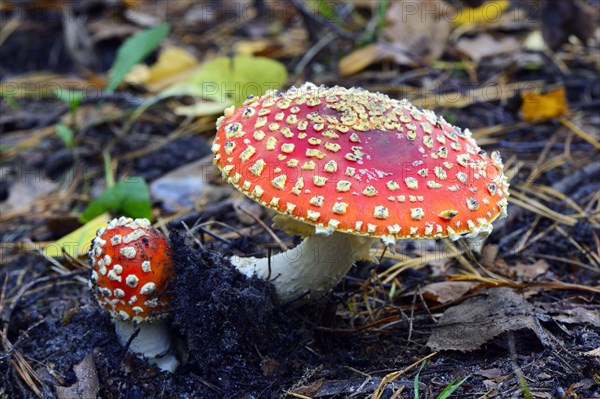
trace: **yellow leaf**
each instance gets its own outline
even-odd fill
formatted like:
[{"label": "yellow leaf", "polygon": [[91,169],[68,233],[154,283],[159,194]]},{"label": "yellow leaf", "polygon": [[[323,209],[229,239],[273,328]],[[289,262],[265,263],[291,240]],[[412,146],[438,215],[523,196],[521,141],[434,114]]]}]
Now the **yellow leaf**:
[{"label": "yellow leaf", "polygon": [[138,85],[142,85],[147,83],[149,79],[150,75],[150,69],[147,65],[143,64],[135,64],[127,74],[124,79],[124,81],[130,84]]},{"label": "yellow leaf", "polygon": [[191,116],[195,117],[213,115],[222,113],[226,108],[234,104],[230,102],[208,102],[200,101],[195,104],[188,106],[180,106],[174,109],[174,114],[181,116]]},{"label": "yellow leaf", "polygon": [[458,11],[458,13],[453,17],[453,21],[456,25],[477,24],[481,23],[483,24],[496,21],[504,11],[508,8],[510,4],[509,0],[492,0],[485,3],[478,7],[472,8],[466,7]]},{"label": "yellow leaf", "polygon": [[104,213],[79,228],[56,241],[46,246],[43,250],[47,256],[55,257],[59,257],[63,256],[63,248],[66,253],[75,258],[86,255],[90,249],[92,239],[96,238],[96,232],[100,227],[105,227],[110,220],[109,214]]},{"label": "yellow leaf", "polygon": [[171,46],[163,49],[160,54],[156,63],[150,67],[150,72],[148,82],[150,83],[154,83],[191,68],[198,64],[198,60],[190,53],[186,50],[180,47]]},{"label": "yellow leaf", "polygon": [[561,88],[554,90],[542,95],[534,93],[521,93],[522,102],[521,109],[523,119],[528,122],[543,121],[562,116],[570,111],[566,101],[564,88],[562,86]]},{"label": "yellow leaf", "polygon": [[151,66],[140,64],[134,65],[124,79],[126,83],[141,85],[147,85],[150,91],[163,88],[171,84],[184,80],[187,76],[182,74],[186,71],[189,71],[198,65],[198,60],[191,54],[184,49],[179,47],[171,46],[163,49],[158,56],[158,60]]},{"label": "yellow leaf", "polygon": [[339,71],[342,76],[349,76],[362,70],[382,58],[377,44],[371,44],[367,46],[356,50],[341,59],[339,63]]}]

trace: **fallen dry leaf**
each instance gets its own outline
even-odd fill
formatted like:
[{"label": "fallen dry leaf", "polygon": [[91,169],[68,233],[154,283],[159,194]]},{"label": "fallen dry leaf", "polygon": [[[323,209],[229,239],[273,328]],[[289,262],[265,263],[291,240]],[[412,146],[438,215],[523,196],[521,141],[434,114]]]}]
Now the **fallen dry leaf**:
[{"label": "fallen dry leaf", "polygon": [[174,46],[170,46],[163,49],[160,53],[157,62],[150,67],[148,83],[156,83],[169,77],[198,65],[198,61],[195,56],[183,48]]},{"label": "fallen dry leaf", "polygon": [[111,220],[110,215],[104,213],[77,229],[60,238],[59,240],[50,243],[42,249],[46,255],[50,257],[63,257],[63,251],[72,257],[76,258],[88,255],[92,239],[96,238],[96,233],[98,229],[105,226]]},{"label": "fallen dry leaf", "polygon": [[545,260],[541,259],[532,264],[527,264],[517,261],[517,263],[514,267],[514,272],[515,270],[517,276],[526,281],[532,280],[541,275],[545,273],[549,269],[549,264]]},{"label": "fallen dry leaf", "polygon": [[34,203],[37,200],[47,196],[58,188],[58,184],[44,176],[40,175],[24,176],[22,177],[12,185],[9,192],[9,196],[5,201],[0,203],[0,215],[3,215],[9,212],[15,212],[19,211],[24,212],[28,210]]},{"label": "fallen dry leaf", "polygon": [[433,283],[426,286],[421,289],[423,296],[427,299],[433,300],[443,304],[454,301],[458,299],[471,290],[480,284],[475,282],[455,281],[446,281],[444,282]]},{"label": "fallen dry leaf", "polygon": [[293,391],[295,394],[300,395],[307,397],[308,396],[312,396],[317,392],[318,392],[322,385],[323,385],[324,379],[321,378],[316,381],[313,382],[308,385],[305,385],[298,388]]},{"label": "fallen dry leaf", "polygon": [[600,327],[600,315],[597,309],[587,309],[583,307],[577,307],[572,309],[561,310],[561,314],[553,317],[554,319],[563,323],[570,324],[587,324],[591,325],[595,327]]},{"label": "fallen dry leaf", "polygon": [[524,120],[528,122],[535,122],[544,121],[564,115],[570,111],[566,100],[564,87],[560,87],[559,89],[553,90],[545,94],[539,94],[531,92],[525,93],[521,93],[521,97],[523,102],[520,109]]},{"label": "fallen dry leaf", "polygon": [[343,76],[348,76],[358,72],[376,62],[385,58],[385,50],[376,44],[372,44],[358,49],[341,59],[338,65],[340,74]]},{"label": "fallen dry leaf", "polygon": [[378,42],[357,50],[342,59],[339,64],[340,75],[345,76],[353,74],[376,62],[386,60],[393,61],[400,65],[417,66],[423,63],[430,63],[440,58],[445,49],[452,26],[452,16],[455,8],[440,0],[405,0],[392,2],[386,13],[385,21],[386,25],[382,30]]},{"label": "fallen dry leaf", "polygon": [[503,371],[500,369],[496,368],[492,368],[492,369],[481,370],[474,372],[475,375],[479,375],[486,378],[490,379],[494,379],[503,376]]},{"label": "fallen dry leaf", "polygon": [[158,91],[170,85],[186,79],[194,70],[199,63],[195,56],[183,48],[175,46],[170,46],[164,48],[160,53],[158,59],[153,65],[137,64],[131,69],[124,79],[124,81],[131,84],[146,85],[149,91],[154,92]]},{"label": "fallen dry leaf", "polygon": [[77,380],[73,385],[66,387],[56,386],[55,388],[58,399],[95,399],[98,397],[99,389],[99,384],[96,366],[94,360],[93,355],[90,353],[79,363],[73,367]]},{"label": "fallen dry leaf", "polygon": [[469,7],[465,7],[457,12],[453,19],[453,20],[456,25],[474,24],[484,24],[489,23],[499,18],[500,15],[509,7],[510,3],[508,0],[492,0],[484,2],[482,5],[473,8]]},{"label": "fallen dry leaf", "polygon": [[387,25],[382,31],[382,38],[391,44],[395,61],[400,64],[418,66],[413,57],[407,56],[411,52],[426,62],[437,60],[444,52],[452,26],[451,22],[454,9],[444,2],[439,0],[407,0],[393,2],[387,11],[385,20]]},{"label": "fallen dry leaf", "polygon": [[234,52],[239,55],[246,55],[263,56],[275,59],[300,56],[304,54],[308,45],[308,35],[305,29],[299,27],[295,27],[277,34],[277,35],[264,38],[243,40],[238,41],[234,46]]},{"label": "fallen dry leaf", "polygon": [[143,85],[147,83],[150,75],[150,69],[147,65],[143,64],[134,65],[124,78],[124,82],[135,85]]},{"label": "fallen dry leaf", "polygon": [[503,333],[510,331],[525,330],[532,330],[543,343],[547,341],[546,334],[536,318],[533,307],[512,289],[507,287],[485,289],[477,296],[467,300],[461,304],[450,308],[445,311],[426,345],[434,350],[447,350],[470,351],[478,349],[484,344]]},{"label": "fallen dry leaf", "polygon": [[208,184],[209,178],[214,172],[216,167],[210,162],[204,159],[201,159],[196,161],[183,165],[165,174],[151,183],[149,188],[153,200],[161,201],[163,209],[169,212],[173,212],[183,209],[193,209],[195,201],[215,188]]},{"label": "fallen dry leaf", "polygon": [[514,52],[520,48],[520,42],[513,36],[505,36],[497,38],[487,33],[482,33],[472,38],[468,37],[461,37],[458,41],[456,45],[457,50],[463,53],[477,63],[486,57]]},{"label": "fallen dry leaf", "polygon": [[591,357],[595,357],[600,358],[600,347],[598,348],[597,348],[587,352],[584,352],[583,355]]}]

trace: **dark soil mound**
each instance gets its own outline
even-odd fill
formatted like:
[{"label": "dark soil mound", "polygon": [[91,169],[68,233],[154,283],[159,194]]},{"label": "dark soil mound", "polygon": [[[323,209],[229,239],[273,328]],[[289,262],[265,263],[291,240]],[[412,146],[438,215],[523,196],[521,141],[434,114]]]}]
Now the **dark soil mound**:
[{"label": "dark soil mound", "polygon": [[272,289],[264,280],[248,278],[237,271],[221,253],[204,250],[194,250],[185,245],[183,237],[177,233],[171,233],[171,239],[174,249],[174,261],[177,272],[175,283],[176,290],[173,294],[173,327],[179,331],[190,356],[180,372],[200,373],[206,381],[233,395],[242,392],[257,392],[270,384],[277,386],[277,376],[285,372],[287,359],[291,356],[302,340],[302,332],[292,327],[291,321],[276,305]]}]

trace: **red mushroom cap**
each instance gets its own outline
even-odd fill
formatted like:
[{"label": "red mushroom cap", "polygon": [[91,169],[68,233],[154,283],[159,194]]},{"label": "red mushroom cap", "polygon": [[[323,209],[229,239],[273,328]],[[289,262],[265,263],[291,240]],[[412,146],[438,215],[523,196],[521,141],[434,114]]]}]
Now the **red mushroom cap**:
[{"label": "red mushroom cap", "polygon": [[90,256],[93,266],[91,281],[93,291],[100,305],[111,313],[112,317],[139,322],[154,317],[153,313],[167,309],[167,299],[162,295],[173,273],[170,256],[171,252],[170,246],[165,236],[160,232],[152,227],[147,219],[134,219],[122,217],[110,221],[105,229],[98,229],[97,236],[93,241]]},{"label": "red mushroom cap", "polygon": [[299,88],[292,88],[284,93],[271,91],[259,98],[250,98],[237,110],[230,108],[217,123],[217,133],[213,145],[214,161],[228,181],[245,194],[269,208],[315,226],[354,234],[392,239],[403,238],[456,238],[463,234],[474,235],[491,231],[491,222],[504,213],[507,204],[508,188],[500,155],[495,152],[489,156],[477,146],[469,131],[452,126],[433,112],[415,107],[405,100],[398,101],[380,93],[372,93],[362,89],[337,87],[325,88],[308,83]]}]

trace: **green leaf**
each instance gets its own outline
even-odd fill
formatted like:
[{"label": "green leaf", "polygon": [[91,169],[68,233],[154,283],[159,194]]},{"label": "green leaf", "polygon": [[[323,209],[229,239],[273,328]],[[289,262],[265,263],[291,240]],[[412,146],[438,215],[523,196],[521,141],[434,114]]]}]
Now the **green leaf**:
[{"label": "green leaf", "polygon": [[457,383],[458,378],[454,380],[449,384],[448,384],[442,392],[438,395],[436,399],[445,399],[449,398],[451,394],[459,388],[471,375],[467,376]]},{"label": "green leaf", "polygon": [[55,96],[59,99],[67,104],[71,105],[71,107],[77,107],[83,98],[86,92],[75,90],[71,90],[60,88],[56,88],[54,92]]},{"label": "green leaf", "polygon": [[144,179],[140,177],[132,177],[121,181],[114,186],[119,190],[122,190],[124,199],[121,204],[121,213],[126,216],[129,216],[133,218],[145,218],[152,221],[152,213],[150,195],[148,187]]},{"label": "green leaf", "polygon": [[337,14],[331,7],[328,3],[327,0],[317,0],[316,4],[317,8],[317,11],[322,15],[328,19],[335,22],[335,23],[340,24],[341,20]]},{"label": "green leaf", "polygon": [[263,57],[241,56],[233,57],[220,57],[203,64],[200,68],[189,80],[187,84],[195,86],[194,91],[201,94],[205,98],[221,103],[232,102],[237,106],[241,105],[248,96],[259,96],[263,94],[269,89],[279,89],[287,81],[287,71],[284,65],[277,61]]},{"label": "green leaf", "polygon": [[170,25],[166,22],[157,26],[137,33],[129,38],[119,47],[115,61],[111,69],[107,90],[109,92],[113,92],[119,85],[125,76],[134,65],[142,61],[146,56],[152,52],[167,35],[170,29]]},{"label": "green leaf", "polygon": [[60,137],[65,144],[67,148],[71,148],[71,150],[74,146],[74,133],[72,129],[66,125],[62,123],[58,123],[55,128],[57,136]]},{"label": "green leaf", "polygon": [[112,187],[107,189],[90,203],[81,216],[79,220],[85,223],[102,214],[107,211],[111,211],[116,214],[127,216],[134,218],[146,218],[150,220],[152,215],[149,190],[147,185],[143,178],[139,177],[130,177],[117,183]]},{"label": "green leaf", "polygon": [[413,385],[414,391],[414,399],[419,399],[420,394],[419,393],[419,383],[420,373],[426,363],[426,361],[422,363],[415,377]]}]

